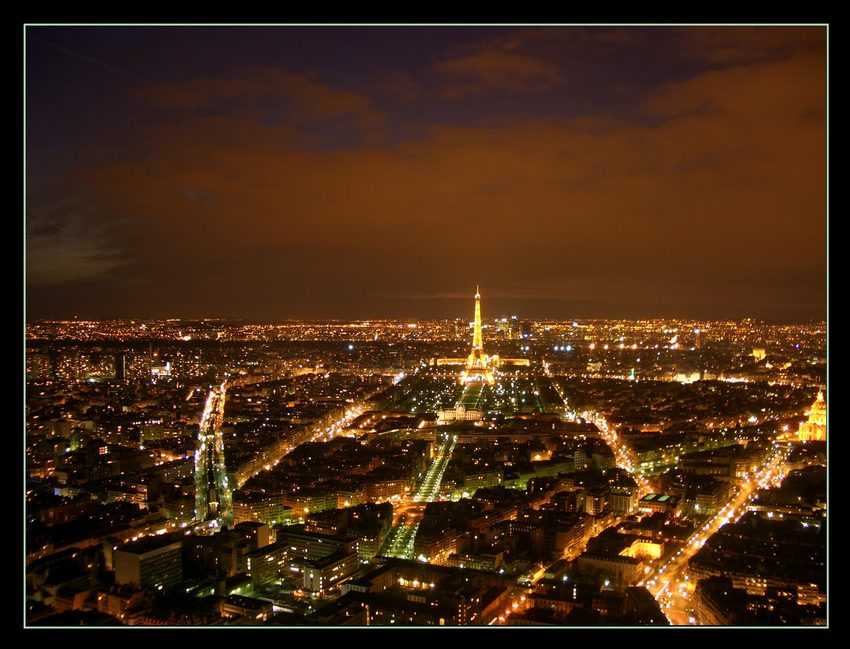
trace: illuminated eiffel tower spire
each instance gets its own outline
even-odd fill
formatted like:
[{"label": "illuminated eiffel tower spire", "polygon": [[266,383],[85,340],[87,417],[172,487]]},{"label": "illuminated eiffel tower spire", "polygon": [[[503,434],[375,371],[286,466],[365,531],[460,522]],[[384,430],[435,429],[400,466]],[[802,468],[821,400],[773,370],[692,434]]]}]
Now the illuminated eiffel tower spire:
[{"label": "illuminated eiffel tower spire", "polygon": [[475,297],[475,310],[473,340],[471,352],[467,359],[466,370],[461,374],[461,382],[480,381],[485,381],[492,384],[494,379],[491,363],[491,359],[483,352],[483,341],[481,317],[480,302],[480,292],[477,285]]},{"label": "illuminated eiffel tower spire", "polygon": [[473,350],[483,350],[483,341],[481,321],[480,302],[480,294],[479,287],[476,286],[475,302],[474,321]]}]

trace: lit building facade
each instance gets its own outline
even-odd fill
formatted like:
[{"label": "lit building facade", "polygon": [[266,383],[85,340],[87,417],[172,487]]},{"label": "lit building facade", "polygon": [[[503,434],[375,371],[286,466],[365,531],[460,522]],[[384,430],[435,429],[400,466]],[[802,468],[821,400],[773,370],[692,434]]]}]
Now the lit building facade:
[{"label": "lit building facade", "polygon": [[113,559],[115,570],[115,583],[119,585],[130,585],[140,589],[155,590],[167,589],[182,584],[182,548],[180,540],[165,539],[158,537],[149,537],[114,551]]},{"label": "lit building facade", "polygon": [[349,552],[339,551],[320,559],[302,560],[293,562],[303,574],[303,589],[309,592],[324,593],[329,589],[344,582],[360,570],[360,560],[357,552]]},{"label": "lit building facade", "polygon": [[826,404],[824,399],[823,392],[819,390],[817,397],[811,408],[807,422],[802,423],[799,428],[798,437],[801,441],[826,441]]}]

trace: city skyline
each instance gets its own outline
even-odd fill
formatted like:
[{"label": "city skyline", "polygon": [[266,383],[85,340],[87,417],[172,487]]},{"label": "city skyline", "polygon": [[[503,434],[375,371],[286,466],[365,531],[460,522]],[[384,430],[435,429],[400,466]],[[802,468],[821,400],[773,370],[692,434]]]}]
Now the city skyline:
[{"label": "city skyline", "polygon": [[824,325],[769,325],[760,322],[491,320],[484,334],[485,295],[475,291],[474,320],[342,322],[256,325],[218,320],[41,322],[27,327],[26,502],[27,625],[458,626],[828,625],[826,570],[827,361]]},{"label": "city skyline", "polygon": [[830,626],[828,497],[831,390],[828,361],[828,23],[756,25],[138,25],[24,24],[24,220],[23,627],[363,628],[540,627],[568,629],[700,626],[781,628]]},{"label": "city skyline", "polygon": [[26,28],[26,318],[220,317],[246,320],[464,317],[472,286],[482,284],[489,317],[513,313],[525,318],[760,318],[783,323],[826,319],[826,27],[303,27],[31,27]]}]

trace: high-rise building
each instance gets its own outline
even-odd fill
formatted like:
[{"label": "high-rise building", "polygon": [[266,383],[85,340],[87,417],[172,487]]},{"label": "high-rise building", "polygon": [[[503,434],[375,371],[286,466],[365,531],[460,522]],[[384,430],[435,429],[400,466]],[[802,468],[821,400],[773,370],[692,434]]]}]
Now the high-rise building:
[{"label": "high-rise building", "polygon": [[114,376],[117,381],[124,381],[126,377],[126,368],[127,360],[124,352],[116,352],[114,356]]},{"label": "high-rise building", "polygon": [[225,399],[225,387],[224,384],[210,391],[199,427],[199,433],[195,455],[195,520],[217,520],[220,525],[232,525],[233,519],[232,494],[226,471],[224,455],[224,444],[221,426],[223,420]]},{"label": "high-rise building", "polygon": [[26,375],[28,380],[46,380],[51,378],[52,374],[51,360],[49,354],[43,353],[34,353],[27,349],[26,360]]},{"label": "high-rise building", "polygon": [[143,589],[160,590],[179,585],[182,581],[182,547],[180,538],[154,536],[145,538],[114,551],[115,583],[121,585],[127,584]]}]

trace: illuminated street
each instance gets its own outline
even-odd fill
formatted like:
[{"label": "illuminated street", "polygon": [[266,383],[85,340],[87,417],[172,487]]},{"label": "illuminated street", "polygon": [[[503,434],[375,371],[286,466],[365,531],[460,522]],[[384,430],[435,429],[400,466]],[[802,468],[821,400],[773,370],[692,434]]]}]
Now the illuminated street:
[{"label": "illuminated street", "polygon": [[640,488],[639,497],[649,493],[652,489],[648,480],[640,474],[636,474],[635,469],[637,465],[637,461],[632,450],[619,438],[616,432],[610,429],[605,419],[591,412],[584,412],[580,415],[597,425],[602,437],[614,453],[618,467],[622,468],[629,472],[638,483]]},{"label": "illuminated street", "polygon": [[403,513],[399,517],[386,543],[385,555],[398,558],[413,558],[413,549],[417,531],[421,520],[422,507],[420,503],[426,503],[438,499],[441,480],[456,445],[456,438],[453,437],[442,442],[435,450],[434,457],[427,470],[420,487],[411,499],[411,504],[402,508]]},{"label": "illuminated street", "polygon": [[652,594],[660,601],[674,624],[691,623],[687,611],[694,584],[687,577],[687,562],[705,543],[707,539],[725,524],[737,521],[746,510],[749,503],[756,490],[778,484],[783,477],[783,463],[789,451],[789,446],[777,444],[777,448],[765,464],[736,491],[734,497],[714,516],[707,521],[688,538],[684,545],[674,556],[663,563],[654,567],[639,583],[646,584]]},{"label": "illuminated street", "polygon": [[456,445],[457,439],[455,436],[440,443],[435,452],[434,458],[428,469],[419,489],[413,497],[413,502],[429,502],[435,500],[439,496],[441,480],[450,460]]}]

